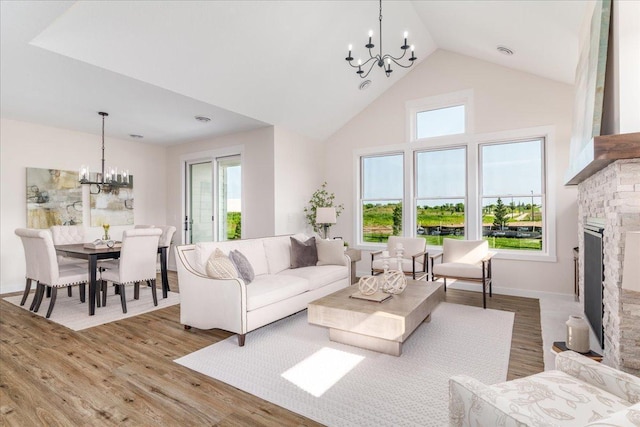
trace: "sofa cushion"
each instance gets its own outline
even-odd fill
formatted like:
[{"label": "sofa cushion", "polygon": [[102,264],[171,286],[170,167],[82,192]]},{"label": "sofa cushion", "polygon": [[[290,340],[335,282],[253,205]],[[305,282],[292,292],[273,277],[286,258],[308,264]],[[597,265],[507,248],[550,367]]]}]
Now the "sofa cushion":
[{"label": "sofa cushion", "polygon": [[247,287],[247,311],[251,311],[275,303],[279,302],[303,293],[309,290],[309,281],[300,277],[277,275],[261,275],[255,277],[254,281],[251,286]]},{"label": "sofa cushion", "polygon": [[269,274],[275,274],[286,269],[290,268],[291,245],[289,236],[279,236],[266,238],[263,241],[269,269]]},{"label": "sofa cushion", "polygon": [[239,275],[243,280],[247,284],[251,283],[254,279],[255,275],[254,271],[250,263],[246,257],[238,250],[232,250],[229,254],[230,259],[234,265]]},{"label": "sofa cushion", "polygon": [[263,243],[263,239],[249,239],[243,240],[217,242],[204,242],[196,243],[195,248],[195,269],[202,274],[206,274],[206,264],[209,257],[217,248],[221,249],[223,253],[227,254],[232,250],[237,249],[248,259],[252,266],[256,275],[268,274],[268,266],[264,247]]},{"label": "sofa cushion", "polygon": [[344,245],[342,240],[336,240],[318,239],[316,242],[318,260],[317,265],[345,265]]},{"label": "sofa cushion", "polygon": [[209,277],[216,279],[233,279],[238,277],[237,271],[232,261],[217,247],[210,256],[206,264],[206,272]]},{"label": "sofa cushion", "polygon": [[586,425],[590,422],[606,417],[629,406],[628,402],[604,390],[594,387],[560,371],[553,370],[498,384],[490,387],[496,394],[511,403],[509,410],[514,414],[525,414],[535,425],[580,426]]},{"label": "sofa cushion", "polygon": [[290,237],[291,247],[291,263],[290,268],[298,268],[311,266],[315,266],[318,261],[317,251],[315,237],[310,238],[306,241],[302,242],[293,237]]},{"label": "sofa cushion", "polygon": [[306,279],[309,283],[309,290],[314,290],[339,280],[348,278],[348,269],[346,266],[330,265],[325,266],[305,267],[285,270],[279,273],[278,276],[293,276]]}]

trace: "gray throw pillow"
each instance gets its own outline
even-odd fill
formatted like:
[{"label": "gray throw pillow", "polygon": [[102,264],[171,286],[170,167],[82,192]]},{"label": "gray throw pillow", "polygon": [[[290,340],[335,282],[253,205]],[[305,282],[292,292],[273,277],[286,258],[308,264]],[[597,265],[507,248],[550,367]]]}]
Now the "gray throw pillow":
[{"label": "gray throw pillow", "polygon": [[318,239],[316,242],[317,246],[318,266],[325,265],[345,265],[344,245],[342,240],[334,240]]},{"label": "gray throw pillow", "polygon": [[317,249],[314,236],[304,242],[301,242],[290,236],[291,244],[291,263],[290,267],[292,269],[310,266],[315,266],[318,261]]},{"label": "gray throw pillow", "polygon": [[239,250],[233,250],[229,252],[229,257],[235,266],[238,273],[245,283],[245,284],[249,284],[254,280],[255,276],[254,270],[248,259]]}]

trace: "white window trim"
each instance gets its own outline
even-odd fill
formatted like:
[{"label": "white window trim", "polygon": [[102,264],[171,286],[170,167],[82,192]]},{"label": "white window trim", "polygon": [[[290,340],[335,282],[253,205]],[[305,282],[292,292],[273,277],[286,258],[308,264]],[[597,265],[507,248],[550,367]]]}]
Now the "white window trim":
[{"label": "white window trim", "polygon": [[[405,104],[407,121],[407,141],[411,142],[432,140],[436,139],[453,138],[474,133],[474,94],[473,90],[464,90],[460,91],[407,101]],[[416,117],[417,113],[430,110],[442,109],[460,105],[465,105],[465,132],[461,134],[439,136],[417,139],[416,134]]]},{"label": "white window trim", "polygon": [[[470,214],[465,214],[466,226],[466,238],[471,239],[481,238],[481,216],[479,212],[480,193],[479,186],[479,150],[481,144],[505,142],[540,138],[544,138],[543,174],[545,181],[545,208],[543,220],[544,226],[545,252],[539,252],[498,250],[497,259],[553,262],[557,262],[556,237],[556,205],[555,186],[556,178],[555,156],[550,153],[555,153],[555,126],[542,126],[479,134],[462,134],[424,139],[416,142],[353,150],[354,173],[353,180],[356,191],[356,198],[354,202],[355,224],[353,240],[359,249],[368,250],[377,250],[386,245],[361,241],[362,222],[360,176],[360,157],[365,156],[396,154],[403,153],[405,161],[404,181],[403,219],[404,223],[403,236],[414,236],[416,228],[414,190],[415,168],[413,156],[414,152],[427,149],[467,147],[467,195],[465,208]],[[440,246],[427,246],[430,252],[442,250]],[[407,205],[407,200],[412,206]]]}]

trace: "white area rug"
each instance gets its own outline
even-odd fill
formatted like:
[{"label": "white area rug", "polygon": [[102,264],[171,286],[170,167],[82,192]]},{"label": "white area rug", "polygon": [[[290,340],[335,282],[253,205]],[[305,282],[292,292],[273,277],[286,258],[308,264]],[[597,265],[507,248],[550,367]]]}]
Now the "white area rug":
[{"label": "white area rug", "polygon": [[[115,295],[113,287],[109,286],[109,293],[107,299],[107,305],[103,307],[96,307],[95,316],[89,316],[87,303],[81,303],[79,299],[79,291],[77,287],[73,287],[73,297],[68,297],[66,288],[59,289],[56,302],[51,316],[48,320],[55,322],[75,331],[81,330],[134,316],[175,305],[180,302],[179,293],[169,292],[166,299],[162,298],[162,290],[158,288],[158,306],[154,306],[150,287],[141,285],[139,300],[133,300],[133,285],[125,289],[127,300],[127,313],[123,314],[119,295]],[[45,317],[49,306],[49,300],[45,298],[41,304],[38,312],[33,314]],[[5,300],[19,307],[22,295],[3,298]],[[22,308],[28,311],[34,296],[34,292],[32,292]],[[88,298],[88,286],[87,288],[87,300]]]},{"label": "white area rug", "polygon": [[244,347],[238,347],[235,336],[175,360],[179,364],[219,380],[292,411],[329,426],[442,426],[448,424],[448,378],[454,375],[467,374],[487,384],[505,381],[507,376],[514,313],[452,304],[442,303],[432,312],[432,322],[422,324],[404,344],[402,357],[396,357],[328,341],[328,329],[308,324],[305,311],[249,333]]}]

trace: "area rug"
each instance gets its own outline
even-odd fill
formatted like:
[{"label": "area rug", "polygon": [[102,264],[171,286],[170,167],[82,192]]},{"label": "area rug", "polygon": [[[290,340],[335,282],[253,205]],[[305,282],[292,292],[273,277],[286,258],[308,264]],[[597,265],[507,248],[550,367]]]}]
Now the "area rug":
[{"label": "area rug", "polygon": [[402,356],[395,357],[329,341],[327,328],[307,324],[307,311],[299,313],[247,334],[245,347],[238,347],[235,336],[180,358],[175,362],[328,426],[443,426],[448,424],[448,378],[454,375],[467,374],[487,384],[505,381],[508,369],[514,313],[446,303],[442,303],[433,311],[431,322],[422,324],[404,344]]},{"label": "area rug", "polygon": [[[86,329],[111,322],[131,317],[178,304],[180,300],[178,293],[168,292],[168,298],[162,298],[162,291],[158,288],[158,306],[153,305],[151,290],[148,286],[140,286],[140,296],[138,300],[133,299],[133,286],[126,288],[127,304],[127,313],[123,314],[119,295],[115,295],[114,289],[110,287],[106,307],[96,307],[95,316],[89,316],[87,303],[81,303],[79,299],[78,288],[73,288],[73,297],[68,297],[66,289],[58,289],[58,296],[51,316],[48,320],[52,321],[75,331]],[[48,309],[49,302],[46,298],[42,303],[38,312],[34,314],[44,317]],[[19,307],[22,295],[3,298],[5,300]],[[22,308],[28,311],[32,301],[34,293],[32,292]]]}]

